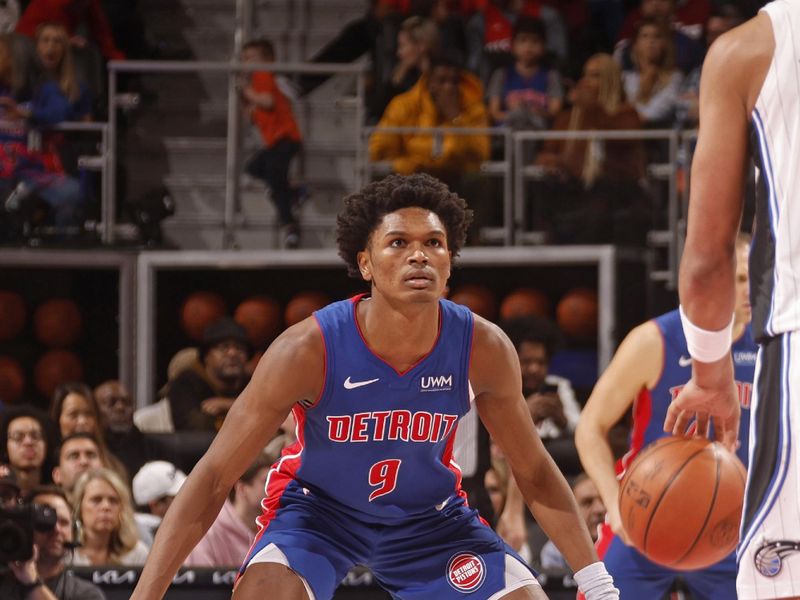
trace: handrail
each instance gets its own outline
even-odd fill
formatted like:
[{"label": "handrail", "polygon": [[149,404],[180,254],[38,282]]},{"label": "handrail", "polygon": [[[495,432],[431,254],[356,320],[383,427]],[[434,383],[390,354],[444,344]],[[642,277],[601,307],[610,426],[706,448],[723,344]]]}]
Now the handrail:
[{"label": "handrail", "polygon": [[243,72],[262,72],[316,74],[349,74],[358,75],[366,72],[366,66],[358,64],[285,62],[256,63],[252,62],[228,61],[176,61],[133,60],[135,61],[110,61],[107,66],[110,71],[118,73],[126,72],[169,73],[220,72],[238,71]]}]

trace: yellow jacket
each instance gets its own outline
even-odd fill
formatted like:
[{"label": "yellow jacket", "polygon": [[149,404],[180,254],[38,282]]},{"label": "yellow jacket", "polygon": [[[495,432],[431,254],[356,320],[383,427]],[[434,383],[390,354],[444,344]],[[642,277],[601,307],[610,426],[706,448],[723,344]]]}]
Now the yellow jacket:
[{"label": "yellow jacket", "polygon": [[[390,134],[377,131],[371,136],[369,143],[369,154],[372,161],[392,160],[392,169],[397,173],[408,174],[419,171],[438,172],[465,172],[478,170],[481,163],[489,158],[490,149],[489,136],[485,134],[473,135],[444,135],[438,143],[434,143],[434,136],[429,133]],[[489,127],[489,119],[483,100],[483,88],[478,78],[469,73],[462,73],[461,82],[459,87],[461,107],[459,115],[451,121],[446,122],[438,115],[427,86],[427,76],[423,76],[410,90],[391,99],[377,127]]]}]

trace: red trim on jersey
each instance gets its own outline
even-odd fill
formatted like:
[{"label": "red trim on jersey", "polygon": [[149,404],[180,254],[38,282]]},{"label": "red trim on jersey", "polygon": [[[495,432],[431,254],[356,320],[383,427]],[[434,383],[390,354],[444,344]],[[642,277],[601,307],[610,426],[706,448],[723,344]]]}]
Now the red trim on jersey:
[{"label": "red trim on jersey", "polygon": [[466,505],[467,503],[467,495],[462,488],[462,474],[460,468],[453,462],[454,446],[458,425],[456,424],[450,434],[442,456],[442,464],[446,467],[456,476],[455,487],[457,495],[464,499]]},{"label": "red trim on jersey", "polygon": [[616,467],[617,475],[621,476],[642,448],[644,444],[644,436],[652,416],[652,399],[650,389],[642,389],[634,402],[633,415],[633,428],[631,436],[631,443],[628,451],[617,463]]},{"label": "red trim on jersey", "polygon": [[354,322],[358,333],[367,350],[374,356],[393,370],[400,376],[407,374],[431,355],[438,345],[442,328],[442,311],[437,304],[437,309],[439,313],[437,333],[434,343],[428,352],[412,365],[402,372],[398,370],[372,350],[364,336],[358,321],[357,312],[356,312],[358,304],[367,294],[361,294],[352,298]]}]

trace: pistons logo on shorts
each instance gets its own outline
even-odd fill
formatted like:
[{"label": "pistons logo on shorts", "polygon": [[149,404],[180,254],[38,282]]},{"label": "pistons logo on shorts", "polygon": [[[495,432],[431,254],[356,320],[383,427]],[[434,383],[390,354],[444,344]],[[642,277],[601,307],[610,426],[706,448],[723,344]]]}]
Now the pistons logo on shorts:
[{"label": "pistons logo on shorts", "polygon": [[486,574],[486,567],[482,558],[475,554],[468,552],[455,554],[449,561],[447,567],[447,576],[449,584],[455,589],[460,592],[467,593],[473,592],[483,584]]}]

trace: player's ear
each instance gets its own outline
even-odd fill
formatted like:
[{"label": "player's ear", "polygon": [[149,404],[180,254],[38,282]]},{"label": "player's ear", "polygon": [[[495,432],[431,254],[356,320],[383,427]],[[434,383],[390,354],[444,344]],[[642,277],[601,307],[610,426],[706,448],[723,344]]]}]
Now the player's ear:
[{"label": "player's ear", "polygon": [[370,262],[367,255],[367,251],[362,251],[357,254],[357,260],[359,268],[362,278],[366,281],[371,281],[372,277],[370,266]]}]

